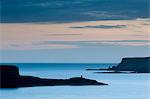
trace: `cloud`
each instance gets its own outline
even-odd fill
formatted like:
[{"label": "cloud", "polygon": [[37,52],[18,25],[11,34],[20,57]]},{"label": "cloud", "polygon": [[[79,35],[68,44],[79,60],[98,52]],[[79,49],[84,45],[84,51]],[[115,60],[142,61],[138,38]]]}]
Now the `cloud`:
[{"label": "cloud", "polygon": [[150,42],[150,40],[115,40],[113,41],[98,41],[101,42]]},{"label": "cloud", "polygon": [[[89,45],[89,48],[96,47],[100,47],[101,44],[122,45],[120,46],[144,46],[149,45],[149,36],[150,30],[148,25],[143,24],[148,22],[144,20],[112,20],[110,21],[102,21],[82,22],[69,23],[61,24],[36,24],[18,23],[14,24],[10,23],[3,23],[1,24],[2,28],[2,35],[3,33],[1,40],[3,41],[0,47],[0,49],[23,49],[21,48],[28,49],[50,49],[75,48],[86,47],[86,49]],[[72,27],[76,27],[77,26],[82,26],[78,29],[74,28],[70,28]],[[85,29],[82,28],[87,28]],[[63,46],[68,46],[66,47]]]},{"label": "cloud", "polygon": [[7,22],[5,23],[16,22],[20,23],[29,22],[53,22],[51,23],[59,22],[57,23],[64,22],[71,22],[88,21],[107,20],[129,19],[144,18],[148,18],[149,16],[149,0],[66,0],[31,0],[2,0],[3,10],[2,8],[1,15],[1,22]]},{"label": "cloud", "polygon": [[67,34],[59,33],[61,34],[56,33],[58,34],[48,34],[48,36],[78,36],[82,34]]},{"label": "cloud", "polygon": [[126,35],[128,36],[141,37],[147,37],[147,35],[139,34],[128,34],[130,35]]},{"label": "cloud", "polygon": [[75,26],[70,28],[81,28],[79,29],[84,28],[82,29],[87,28],[99,28],[106,29],[119,28],[126,28],[128,26],[126,25],[98,25],[94,26]]},{"label": "cloud", "polygon": [[46,44],[42,43],[44,44],[40,43],[42,44],[38,43],[40,44],[10,44],[6,47],[4,47],[0,48],[0,50],[41,50],[56,49],[69,49],[78,48],[78,46],[72,44],[72,45],[68,43],[69,44],[65,43],[67,44],[63,43],[65,44],[59,43],[61,44],[57,43]]},{"label": "cloud", "polygon": [[59,45],[66,45],[77,46],[73,48],[98,48],[105,45],[107,46],[108,45],[117,46],[115,45],[124,46],[150,46],[150,40],[103,40],[101,41],[44,41],[36,43],[33,43],[33,45],[52,45],[50,44]]},{"label": "cloud", "polygon": [[15,48],[19,47],[17,48],[22,47],[24,46],[20,44],[8,44],[12,47],[17,47]]},{"label": "cloud", "polygon": [[109,40],[111,41],[97,41],[93,42],[95,41],[89,43],[101,44],[99,43],[108,44],[116,45],[127,46],[150,46],[150,40],[115,40],[113,41]]}]

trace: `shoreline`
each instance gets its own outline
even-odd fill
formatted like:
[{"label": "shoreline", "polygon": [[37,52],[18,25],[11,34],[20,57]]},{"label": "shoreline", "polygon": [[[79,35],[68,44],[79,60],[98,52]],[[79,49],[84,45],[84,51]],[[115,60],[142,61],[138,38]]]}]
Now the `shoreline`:
[{"label": "shoreline", "polygon": [[9,65],[0,65],[1,76],[0,77],[1,77],[1,81],[0,88],[14,88],[25,87],[42,86],[60,86],[69,85],[73,86],[94,85],[109,85],[101,82],[98,82],[98,81],[86,78],[84,78],[81,74],[81,77],[75,77],[67,79],[53,79],[41,78],[33,76],[23,76],[19,74],[19,68],[17,66]]}]

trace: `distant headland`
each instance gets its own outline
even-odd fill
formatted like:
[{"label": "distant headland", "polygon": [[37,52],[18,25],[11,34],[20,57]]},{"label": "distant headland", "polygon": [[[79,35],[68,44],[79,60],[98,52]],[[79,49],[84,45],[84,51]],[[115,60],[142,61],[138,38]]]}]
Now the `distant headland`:
[{"label": "distant headland", "polygon": [[125,71],[131,71],[126,73],[150,73],[150,57],[136,57],[134,58],[123,58],[121,62],[116,66],[111,67],[104,69],[86,69],[89,70],[100,71],[105,70],[109,72],[95,72],[98,73],[125,73]]},{"label": "distant headland", "polygon": [[0,84],[0,88],[12,88],[25,87],[42,86],[52,86],[69,85],[75,86],[86,85],[107,85],[107,84],[99,82],[98,82],[95,80],[87,79],[82,77],[82,74],[81,77],[77,77],[66,79],[49,79],[36,77],[30,76],[21,76],[19,73],[19,68],[17,66],[9,65],[0,65],[0,78],[1,82]]}]

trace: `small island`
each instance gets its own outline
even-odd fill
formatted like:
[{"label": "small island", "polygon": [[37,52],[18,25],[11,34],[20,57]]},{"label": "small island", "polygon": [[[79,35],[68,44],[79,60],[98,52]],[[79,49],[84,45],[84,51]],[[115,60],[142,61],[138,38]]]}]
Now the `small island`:
[{"label": "small island", "polygon": [[86,69],[89,70],[97,71],[101,71],[105,70],[107,72],[94,72],[97,73],[150,73],[150,57],[138,57],[134,58],[123,58],[121,62],[116,66],[114,66],[104,69]]},{"label": "small island", "polygon": [[23,76],[19,74],[19,68],[17,66],[9,65],[0,65],[0,72],[1,70],[0,77],[1,82],[0,84],[0,88],[12,88],[25,87],[42,86],[52,86],[69,85],[75,86],[86,85],[107,85],[107,84],[99,82],[98,82],[95,80],[93,80],[81,77],[77,77],[66,79],[50,79],[42,78],[31,76]]}]

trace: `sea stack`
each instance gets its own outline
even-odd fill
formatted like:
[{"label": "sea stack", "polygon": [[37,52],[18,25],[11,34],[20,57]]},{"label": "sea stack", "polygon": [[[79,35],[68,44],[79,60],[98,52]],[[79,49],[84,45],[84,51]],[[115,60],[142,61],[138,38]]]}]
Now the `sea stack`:
[{"label": "sea stack", "polygon": [[3,66],[5,65],[0,65],[0,88],[16,88],[17,86],[17,82],[19,78],[19,71],[18,67],[11,65]]}]

